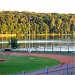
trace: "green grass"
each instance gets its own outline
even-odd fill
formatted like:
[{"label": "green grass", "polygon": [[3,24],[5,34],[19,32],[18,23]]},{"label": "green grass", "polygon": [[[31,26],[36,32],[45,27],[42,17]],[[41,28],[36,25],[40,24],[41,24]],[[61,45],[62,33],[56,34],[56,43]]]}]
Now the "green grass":
[{"label": "green grass", "polygon": [[39,57],[31,56],[13,56],[7,61],[1,61],[0,64],[0,75],[5,75],[17,73],[21,73],[23,71],[28,72],[26,71],[31,71],[44,68],[47,66],[50,67],[55,66],[61,63],[60,62],[60,61],[48,58]]}]

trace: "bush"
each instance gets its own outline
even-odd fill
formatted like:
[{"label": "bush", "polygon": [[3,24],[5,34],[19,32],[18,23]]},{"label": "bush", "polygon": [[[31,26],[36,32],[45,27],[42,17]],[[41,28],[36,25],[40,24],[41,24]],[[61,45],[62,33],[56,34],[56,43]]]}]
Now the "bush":
[{"label": "bush", "polygon": [[9,44],[11,45],[11,48],[16,49],[18,45],[17,44],[17,39],[12,37],[11,40],[10,42],[9,40]]}]

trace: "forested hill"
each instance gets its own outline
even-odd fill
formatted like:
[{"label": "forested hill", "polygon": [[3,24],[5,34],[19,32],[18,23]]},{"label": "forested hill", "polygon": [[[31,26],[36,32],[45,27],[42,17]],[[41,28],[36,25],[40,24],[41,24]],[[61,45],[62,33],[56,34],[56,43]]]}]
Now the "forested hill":
[{"label": "forested hill", "polygon": [[75,14],[65,14],[51,13],[41,13],[29,12],[25,11],[21,12],[15,11],[1,11],[0,14],[0,34],[2,33],[7,34],[11,33],[14,34],[12,33],[20,34],[24,33],[22,34],[28,34],[29,32],[29,23],[30,25],[30,33],[39,34],[46,34],[44,33],[50,34],[54,33],[55,34],[74,34],[75,30]]}]

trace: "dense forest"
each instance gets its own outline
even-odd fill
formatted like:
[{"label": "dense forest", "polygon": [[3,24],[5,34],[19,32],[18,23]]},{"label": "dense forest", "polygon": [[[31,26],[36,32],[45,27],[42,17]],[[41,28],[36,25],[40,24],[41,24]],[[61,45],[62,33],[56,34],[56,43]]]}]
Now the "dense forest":
[{"label": "dense forest", "polygon": [[66,14],[52,13],[39,13],[24,11],[21,12],[17,11],[0,11],[0,34],[11,34],[9,33],[16,34],[28,34],[29,32],[29,25],[30,27],[30,33],[33,34],[47,34],[45,33],[50,34],[62,34],[60,35],[67,34],[74,34],[75,32],[75,14]]}]

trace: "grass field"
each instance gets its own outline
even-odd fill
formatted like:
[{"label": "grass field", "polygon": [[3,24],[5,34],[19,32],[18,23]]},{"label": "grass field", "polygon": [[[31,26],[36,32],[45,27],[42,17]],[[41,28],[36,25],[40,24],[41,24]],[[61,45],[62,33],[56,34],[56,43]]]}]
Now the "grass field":
[{"label": "grass field", "polygon": [[[28,72],[26,71],[31,71],[44,68],[47,66],[50,67],[55,66],[61,63],[60,62],[60,61],[48,58],[39,57],[31,56],[11,56],[11,58],[7,61],[0,61],[0,75],[5,75],[17,73],[21,73],[23,71]],[[1,54],[0,56],[2,57]]]}]

